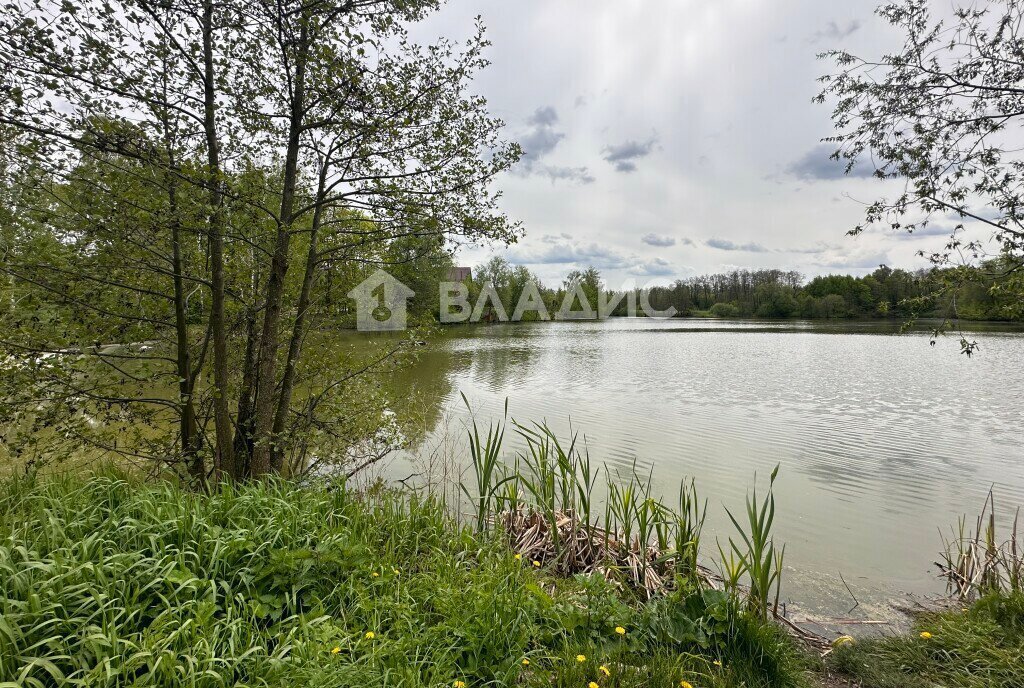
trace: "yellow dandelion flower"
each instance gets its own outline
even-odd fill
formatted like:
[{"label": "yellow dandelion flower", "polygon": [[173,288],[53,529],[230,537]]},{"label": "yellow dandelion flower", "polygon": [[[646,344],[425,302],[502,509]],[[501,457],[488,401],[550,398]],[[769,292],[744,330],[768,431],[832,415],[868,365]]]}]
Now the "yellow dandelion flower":
[{"label": "yellow dandelion flower", "polygon": [[534,567],[540,567],[541,565],[541,564],[538,560],[534,560],[532,563]]},{"label": "yellow dandelion flower", "polygon": [[393,572],[395,575],[399,575],[400,574],[400,570],[397,568],[392,568]]},{"label": "yellow dandelion flower", "polygon": [[466,684],[463,681],[459,680],[455,680],[453,684],[453,688],[466,688]]},{"label": "yellow dandelion flower", "polygon": [[586,656],[582,654],[578,654],[576,657],[576,661],[579,663],[582,663],[586,661]]},{"label": "yellow dandelion flower", "polygon": [[364,638],[368,640],[372,640],[376,637],[374,632],[373,631],[369,631],[365,633]]},{"label": "yellow dandelion flower", "polygon": [[693,688],[692,684],[685,680],[681,680],[680,684],[680,688]]},{"label": "yellow dandelion flower", "polygon": [[516,553],[514,556],[515,561],[516,560],[520,560],[522,559],[522,555],[520,553]]},{"label": "yellow dandelion flower", "polygon": [[932,634],[926,631],[920,633],[921,638],[926,640],[932,638]]},{"label": "yellow dandelion flower", "polygon": [[373,578],[377,578],[379,577],[379,573],[375,571],[371,573],[371,577]]},{"label": "yellow dandelion flower", "polygon": [[624,627],[618,626],[614,629],[616,634],[623,635],[627,634],[626,633],[626,629]]},{"label": "yellow dandelion flower", "polygon": [[530,664],[530,660],[524,658],[522,661],[522,665],[525,666],[529,666]]},{"label": "yellow dandelion flower", "polygon": [[714,660],[713,663],[715,666],[722,667],[722,662],[719,660]]},{"label": "yellow dandelion flower", "polygon": [[588,683],[588,688],[600,688],[598,684],[596,682],[592,681]]},{"label": "yellow dandelion flower", "polygon": [[331,654],[338,654],[341,652],[341,648],[337,646],[336,646],[331,649]]},{"label": "yellow dandelion flower", "polygon": [[603,665],[599,667],[600,674],[601,673],[606,677],[610,677],[611,673],[609,669],[605,666],[604,667]]}]

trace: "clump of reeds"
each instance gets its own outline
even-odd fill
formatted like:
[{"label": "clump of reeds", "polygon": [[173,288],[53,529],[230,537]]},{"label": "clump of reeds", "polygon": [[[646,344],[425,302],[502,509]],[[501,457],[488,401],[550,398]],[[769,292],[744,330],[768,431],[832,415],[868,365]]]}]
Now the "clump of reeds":
[{"label": "clump of reeds", "polygon": [[943,537],[942,561],[937,563],[942,576],[946,578],[948,591],[960,599],[969,600],[992,593],[1024,592],[1024,548],[1019,537],[1019,507],[1015,513],[1008,538],[1000,541],[996,526],[996,510],[994,494],[990,489],[972,532],[968,529],[966,517],[961,517],[949,540]]},{"label": "clump of reeds", "polygon": [[625,582],[651,595],[662,590],[679,575],[696,579],[707,574],[698,567],[696,554],[706,507],[700,506],[692,481],[681,483],[678,510],[652,497],[650,477],[642,478],[634,471],[623,481],[605,470],[606,500],[603,519],[594,510],[594,493],[602,470],[593,466],[586,448],[581,450],[575,433],[565,445],[545,423],[529,427],[516,424],[516,432],[526,441],[527,450],[517,455],[516,468],[510,473],[497,520],[520,556],[565,575],[599,572],[610,579]]},{"label": "clump of reeds", "polygon": [[594,506],[601,470],[595,467],[575,432],[563,443],[545,422],[525,426],[511,421],[526,448],[516,454],[512,466],[497,467],[504,433],[503,424],[491,428],[483,438],[474,421],[469,435],[477,494],[466,493],[477,507],[474,515],[479,528],[486,523],[496,523],[520,557],[534,566],[543,566],[563,576],[596,572],[651,596],[683,582],[698,587],[724,587],[739,593],[741,580],[750,585],[745,591],[750,609],[762,617],[777,611],[784,549],[774,547],[771,532],[776,507],[772,489],[779,467],[772,474],[768,494],[760,504],[755,493],[748,501],[746,527],[729,514],[740,536],[723,556],[724,581],[699,564],[700,541],[708,503],[700,499],[693,479],[680,481],[677,501],[671,505],[653,494],[651,474],[639,475],[634,467],[627,476],[618,476],[605,468],[603,485],[605,497],[603,515]]}]

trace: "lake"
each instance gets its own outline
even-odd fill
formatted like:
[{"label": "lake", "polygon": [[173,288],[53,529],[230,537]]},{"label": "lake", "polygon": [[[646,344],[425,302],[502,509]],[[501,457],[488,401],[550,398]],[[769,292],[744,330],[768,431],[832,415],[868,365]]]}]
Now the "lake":
[{"label": "lake", "polygon": [[[991,485],[1003,514],[1024,503],[1024,331],[988,326],[968,334],[980,347],[972,359],[960,354],[957,338],[949,335],[930,347],[926,331],[896,336],[897,323],[783,322],[616,318],[603,321],[500,324],[451,328],[432,338],[406,381],[435,400],[424,441],[414,450],[422,455],[461,438],[467,413],[459,394],[465,393],[481,423],[500,418],[507,397],[510,415],[520,421],[544,420],[567,435],[570,424],[585,437],[592,460],[613,470],[652,472],[655,485],[673,500],[681,478],[692,475],[709,506],[703,553],[717,553],[713,538],[731,533],[723,506],[739,511],[757,473],[761,487],[779,462],[777,540],[787,544],[785,597],[811,613],[843,616],[853,604],[839,574],[857,594],[860,615],[883,615],[884,602],[905,593],[923,594],[942,590],[933,564],[940,548],[939,527],[947,533],[960,514],[977,514]],[[394,462],[387,472],[396,478],[411,471],[407,457]],[[524,444],[510,432],[504,446],[509,457]]]}]

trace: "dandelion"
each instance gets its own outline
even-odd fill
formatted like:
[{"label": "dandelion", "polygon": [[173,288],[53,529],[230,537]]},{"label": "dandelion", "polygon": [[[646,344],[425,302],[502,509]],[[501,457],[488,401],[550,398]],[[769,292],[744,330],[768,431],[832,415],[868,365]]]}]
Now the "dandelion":
[{"label": "dandelion", "polygon": [[692,684],[685,680],[681,680],[680,684],[680,688],[693,688]]},{"label": "dandelion", "polygon": [[606,677],[610,677],[611,673],[609,669],[605,666],[604,667],[603,665],[599,667],[599,672],[603,674]]},{"label": "dandelion", "polygon": [[932,634],[926,631],[920,633],[920,638],[927,640],[931,638],[932,638]]},{"label": "dandelion", "polygon": [[331,654],[335,655],[340,653],[341,652],[341,648],[337,646],[336,646],[331,649]]},{"label": "dandelion", "polygon": [[463,681],[459,680],[455,680],[453,684],[453,688],[466,688],[466,684]]},{"label": "dandelion", "polygon": [[372,640],[376,637],[374,632],[373,631],[369,631],[365,633],[364,638],[368,640]]},{"label": "dandelion", "polygon": [[576,657],[576,661],[579,663],[582,663],[586,661],[586,656],[582,654],[578,654]]},{"label": "dandelion", "polygon": [[392,570],[395,575],[399,575],[400,573],[400,569],[397,568],[393,568]]},{"label": "dandelion", "polygon": [[624,635],[626,634],[626,630],[624,627],[618,626],[614,629],[616,634],[620,635]]},{"label": "dandelion", "polygon": [[532,563],[534,567],[538,567],[538,569],[541,565],[541,564],[538,560],[534,560]]},{"label": "dandelion", "polygon": [[719,660],[715,660],[714,659],[713,664],[718,667],[722,667],[723,666],[721,661]]},{"label": "dandelion", "polygon": [[375,571],[371,573],[371,577],[373,578],[377,578],[379,577],[379,573]]},{"label": "dandelion", "polygon": [[525,666],[529,666],[530,664],[530,660],[525,658],[522,661],[522,665]]},{"label": "dandelion", "polygon": [[588,688],[600,688],[598,684],[596,682],[592,681],[588,683]]},{"label": "dandelion", "polygon": [[514,559],[517,560],[517,561],[522,559],[522,555],[520,553],[516,553],[514,556]]}]

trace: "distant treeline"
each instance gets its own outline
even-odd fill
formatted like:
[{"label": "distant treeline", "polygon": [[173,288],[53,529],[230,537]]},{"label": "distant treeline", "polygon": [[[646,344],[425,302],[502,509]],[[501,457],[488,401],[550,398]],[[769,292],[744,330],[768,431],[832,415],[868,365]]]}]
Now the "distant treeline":
[{"label": "distant treeline", "polygon": [[1004,298],[994,289],[992,276],[999,272],[999,264],[993,263],[976,268],[907,271],[882,265],[866,276],[838,275],[817,276],[805,283],[802,275],[796,271],[767,270],[740,270],[677,281],[669,287],[652,289],[650,300],[655,308],[675,307],[680,313],[690,315],[708,314],[720,317],[811,318],[934,317],[955,317],[984,320],[1010,320],[1014,315],[1012,299]]},{"label": "distant treeline", "polygon": [[[649,299],[651,306],[660,311],[673,306],[681,316],[791,318],[858,318],[955,317],[980,320],[1020,320],[1019,302],[995,286],[1003,267],[1000,259],[979,266],[911,271],[881,266],[866,276],[838,275],[817,276],[807,282],[800,272],[774,269],[741,270],[677,280],[671,285],[650,288]],[[500,258],[493,258],[476,269],[469,281],[471,299],[475,299],[485,284],[492,283],[510,315],[529,281],[540,282],[525,266],[513,266]],[[592,267],[585,270],[573,270],[557,288],[541,286],[540,293],[550,314],[557,312],[568,294],[579,286],[595,308],[599,288],[606,288],[598,270]],[[627,315],[627,299],[622,299],[612,312],[613,316]],[[534,318],[535,314],[527,313],[525,319]]]}]

